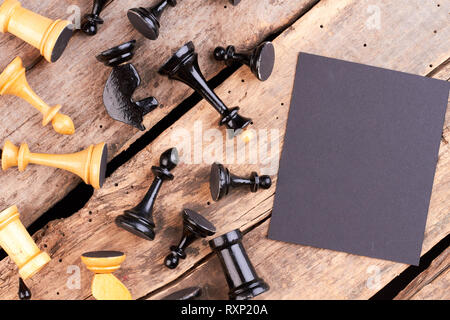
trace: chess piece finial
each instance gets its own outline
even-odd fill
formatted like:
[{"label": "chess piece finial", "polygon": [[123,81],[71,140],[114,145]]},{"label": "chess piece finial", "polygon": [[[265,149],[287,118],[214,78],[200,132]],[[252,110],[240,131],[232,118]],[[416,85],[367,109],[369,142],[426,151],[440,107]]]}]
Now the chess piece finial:
[{"label": "chess piece finial", "polygon": [[214,56],[217,61],[224,61],[227,66],[231,66],[236,62],[249,66],[252,72],[260,81],[264,81],[268,79],[272,73],[275,61],[275,50],[273,44],[269,40],[259,45],[253,50],[251,52],[241,53],[237,53],[234,46],[229,45],[226,49],[222,47],[217,47],[214,51]]},{"label": "chess piece finial", "polygon": [[0,7],[0,32],[4,33],[8,32],[23,40],[36,48],[40,50],[41,55],[49,62],[54,62],[58,60],[64,51],[73,33],[73,27],[70,21],[64,20],[52,20],[35,13],[22,7],[19,1],[15,0],[5,0]]},{"label": "chess piece finial", "polygon": [[105,178],[107,159],[107,148],[105,143],[89,146],[88,148],[77,153],[69,154],[51,154],[31,153],[26,143],[22,143],[19,148],[7,140],[2,151],[1,159],[2,169],[6,170],[11,167],[18,166],[19,171],[23,172],[29,163],[63,169],[71,172],[79,176],[87,184],[89,184],[98,189],[102,186]]},{"label": "chess piece finial", "polygon": [[158,38],[159,34],[160,22],[160,18],[163,12],[169,5],[175,7],[178,1],[174,0],[162,0],[156,5],[152,7],[146,8],[141,7],[137,8],[133,8],[128,11],[127,15],[130,22],[136,30],[149,39],[154,40]]},{"label": "chess piece finial", "polygon": [[245,300],[250,299],[269,290],[268,284],[261,278],[257,274],[242,244],[242,233],[237,229],[209,241],[209,244],[212,249],[218,256],[222,266],[228,284],[230,289],[229,294],[230,300]]},{"label": "chess piece finial", "polygon": [[200,297],[202,293],[202,289],[199,287],[189,287],[175,292],[161,299],[162,300],[180,300],[178,301],[194,300],[199,297]]},{"label": "chess piece finial", "polygon": [[19,277],[19,287],[18,296],[20,300],[30,300],[31,298],[31,292],[21,277]]},{"label": "chess piece finial", "polygon": [[15,205],[6,209],[0,213],[0,245],[19,268],[19,274],[21,278],[25,280],[31,277],[43,268],[50,260],[49,255],[45,252],[40,251],[36,244],[22,223],[19,218],[20,214],[16,206]]},{"label": "chess piece finial", "polygon": [[249,186],[252,193],[253,192],[257,192],[259,188],[268,189],[271,187],[271,179],[268,175],[258,176],[257,172],[252,172],[249,178],[244,178],[236,176],[230,173],[229,170],[219,163],[213,163],[211,167],[210,180],[210,189],[211,195],[214,201],[219,201],[223,196],[228,195],[230,187],[232,188],[244,186]]},{"label": "chess piece finial", "polygon": [[192,42],[188,42],[175,53],[159,70],[160,74],[166,75],[170,78],[183,82],[195,90],[215,108],[222,117],[222,118],[218,125],[225,125],[230,129],[234,130],[235,134],[238,134],[251,123],[251,119],[245,118],[239,115],[238,112],[239,108],[237,107],[230,110],[208,85],[200,70],[198,63],[198,55]]},{"label": "chess piece finial", "polygon": [[172,148],[165,151],[160,158],[160,166],[153,166],[152,171],[155,177],[151,185],[143,199],[134,209],[127,210],[121,215],[116,217],[115,221],[116,225],[146,240],[153,240],[155,236],[154,228],[156,227],[153,218],[153,208],[155,201],[163,182],[167,180],[173,180],[174,176],[170,171],[174,169],[179,161],[177,148]]},{"label": "chess piece finial", "polygon": [[92,36],[96,34],[98,29],[98,24],[103,24],[104,22],[102,18],[100,18],[100,14],[106,4],[109,0],[94,0],[93,5],[92,12],[84,17],[85,20],[81,27],[81,30],[86,34]]},{"label": "chess piece finial", "polygon": [[103,52],[97,56],[97,60],[113,68],[105,85],[103,96],[103,101],[108,114],[114,119],[133,126],[142,131],[146,129],[142,122],[144,116],[153,110],[158,106],[158,101],[153,97],[149,97],[139,101],[134,101],[132,97],[133,94],[141,82],[140,76],[132,63],[123,64],[132,58],[134,54],[136,41],[132,40],[110,49]]},{"label": "chess piece finial", "polygon": [[182,237],[178,245],[170,247],[171,253],[166,257],[165,262],[165,266],[169,268],[169,269],[173,269],[177,267],[180,259],[186,259],[186,254],[185,249],[190,245],[196,240],[200,238],[205,238],[214,235],[216,231],[216,229],[212,223],[196,212],[192,210],[188,209],[184,209],[182,214],[183,220],[183,232]]},{"label": "chess piece finial", "polygon": [[81,257],[82,262],[86,265],[87,269],[95,273],[91,287],[92,294],[96,300],[132,300],[130,292],[120,280],[111,273],[120,268],[120,264],[125,260],[126,256],[124,253],[117,251],[97,251],[91,252],[83,253]]},{"label": "chess piece finial", "polygon": [[50,121],[55,131],[60,134],[70,135],[75,132],[74,124],[69,116],[59,113],[62,105],[57,105],[52,107],[48,106],[31,88],[26,80],[25,71],[20,57],[16,57],[4,70],[0,75],[0,95],[14,95],[27,101],[43,115],[42,125],[46,126]]}]

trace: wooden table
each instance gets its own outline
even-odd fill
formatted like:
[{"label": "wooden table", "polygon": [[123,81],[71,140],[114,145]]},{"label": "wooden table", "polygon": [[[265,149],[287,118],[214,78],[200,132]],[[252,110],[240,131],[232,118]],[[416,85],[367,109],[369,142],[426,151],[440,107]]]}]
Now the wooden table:
[{"label": "wooden table", "polygon": [[[35,299],[91,299],[90,286],[92,275],[80,262],[82,252],[105,249],[124,251],[128,256],[117,274],[136,299],[158,299],[171,292],[192,285],[204,286],[205,299],[226,299],[228,289],[218,260],[211,252],[205,240],[195,243],[177,269],[169,271],[162,263],[171,245],[178,241],[181,230],[180,210],[185,207],[200,211],[217,226],[217,235],[239,227],[245,234],[244,244],[258,272],[271,286],[271,290],[257,299],[369,299],[407,269],[407,265],[343,253],[268,240],[266,236],[275,192],[276,175],[271,189],[253,194],[237,191],[215,204],[210,198],[208,184],[209,163],[183,163],[174,170],[175,180],[163,186],[155,205],[156,239],[150,243],[115,227],[114,218],[139,202],[153,178],[149,168],[157,163],[161,152],[177,143],[176,133],[182,129],[190,135],[195,149],[201,143],[193,137],[200,123],[204,131],[217,128],[218,114],[204,101],[197,102],[189,87],[156,74],[157,69],[176,49],[189,40],[193,40],[199,53],[200,66],[207,78],[219,84],[216,90],[228,106],[240,105],[243,114],[252,117],[255,129],[273,129],[269,138],[279,139],[280,145],[268,150],[267,158],[277,163],[282,145],[289,108],[297,55],[302,51],[445,80],[450,80],[450,2],[437,0],[370,1],[366,0],[274,0],[242,1],[236,8],[224,0],[183,1],[163,14],[160,38],[155,41],[144,40],[128,23],[125,13],[128,8],[149,5],[149,0],[114,0],[103,11],[104,24],[93,38],[76,33],[63,57],[51,65],[40,58],[38,51],[10,35],[0,35],[0,69],[19,54],[28,67],[27,78],[34,90],[49,104],[63,104],[63,112],[73,118],[77,130],[74,136],[61,136],[41,126],[40,115],[16,97],[1,97],[1,140],[10,139],[15,143],[26,142],[36,151],[62,153],[78,151],[93,143],[105,141],[109,144],[109,175],[103,188],[94,192],[85,205],[80,199],[87,189],[79,186],[81,180],[67,172],[39,166],[30,166],[23,174],[14,169],[2,173],[0,204],[2,209],[14,204],[18,206],[25,226],[34,226],[48,218],[50,209],[63,199],[68,203],[77,203],[81,209],[66,213],[61,204],[50,212],[65,218],[51,221],[34,234],[38,246],[52,256],[50,264],[28,282]],[[136,100],[153,94],[163,105],[145,117],[146,132],[141,132],[109,118],[103,106],[101,96],[110,69],[96,61],[95,54],[133,38],[137,39],[139,47],[133,62],[141,74],[142,84],[136,93]],[[450,115],[447,112],[422,251],[423,256],[440,242],[448,243],[450,223]],[[241,49],[250,49],[265,39],[273,39],[277,53],[275,71],[268,81],[260,83],[245,66],[233,72],[213,60],[211,52],[218,45],[234,44]],[[396,297],[402,299],[449,299],[449,249],[439,253],[427,269],[412,280]],[[75,4],[84,13],[90,11],[91,1],[71,0],[43,1],[22,4],[28,8],[53,18],[70,16],[69,6]],[[0,262],[0,299],[17,299],[18,269],[8,257]],[[263,163],[249,164],[224,161],[236,173],[245,173],[263,167]],[[80,289],[69,289],[66,282],[80,270]]]}]

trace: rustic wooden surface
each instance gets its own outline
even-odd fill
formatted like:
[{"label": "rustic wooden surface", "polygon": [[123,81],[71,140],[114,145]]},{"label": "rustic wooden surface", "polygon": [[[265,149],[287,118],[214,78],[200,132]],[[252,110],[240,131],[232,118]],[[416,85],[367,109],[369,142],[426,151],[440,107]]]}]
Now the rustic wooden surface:
[{"label": "rustic wooden surface", "polygon": [[[203,100],[148,146],[115,172],[80,211],[66,219],[52,222],[35,235],[38,245],[52,256],[50,264],[28,282],[35,299],[90,299],[90,282],[92,275],[82,265],[79,258],[82,252],[101,249],[120,250],[127,253],[127,258],[117,275],[130,290],[134,298],[156,299],[178,289],[192,285],[205,285],[207,298],[226,298],[227,288],[220,266],[204,241],[197,242],[188,250],[188,258],[182,261],[176,270],[169,270],[162,265],[170,246],[178,240],[181,229],[180,213],[184,206],[202,213],[216,225],[220,234],[235,228],[248,231],[243,242],[258,272],[271,286],[272,290],[258,298],[291,298],[300,299],[321,298],[368,299],[408,266],[402,264],[327,250],[282,243],[266,239],[276,181],[271,189],[254,194],[238,191],[217,203],[211,203],[208,187],[209,165],[181,163],[174,171],[175,180],[163,186],[155,207],[156,239],[152,242],[139,239],[117,228],[112,220],[125,209],[134,206],[144,195],[152,178],[150,166],[157,163],[160,153],[177,143],[173,133],[182,128],[193,134],[193,123],[200,120],[204,130],[216,128],[217,114]],[[382,23],[380,29],[366,31],[368,1],[321,1],[275,40],[277,55],[276,69],[269,81],[260,84],[246,68],[241,68],[216,90],[231,105],[242,105],[242,114],[252,116],[256,128],[271,128],[280,130],[273,136],[283,138],[287,117],[298,50],[423,75],[430,74],[434,77],[446,80],[450,79],[450,71],[446,66],[436,69],[450,57],[450,27],[447,21],[448,6],[437,7],[436,2],[409,1],[405,0],[380,4]],[[447,113],[422,252],[426,252],[450,232],[449,214],[450,200],[450,154],[449,137],[450,118]],[[0,264],[0,292],[3,299],[17,299],[17,268],[7,257]],[[81,289],[67,289],[67,268],[71,265],[79,266],[81,271]],[[229,165],[234,173],[246,173],[263,165]],[[277,161],[279,157],[279,150],[273,150],[268,157]],[[379,273],[378,281],[371,284],[370,279],[378,269]]]},{"label": "rustic wooden surface", "polygon": [[[209,79],[224,68],[224,64],[215,62],[212,57],[212,52],[217,45],[233,44],[244,49],[249,49],[271,34],[293,22],[315,0],[287,1],[246,1],[239,5],[239,11],[229,5],[225,9],[223,2],[214,0],[198,1],[180,4],[164,13],[159,39],[155,41],[145,40],[129,23],[125,13],[127,9],[137,6],[149,6],[149,0],[121,0],[110,3],[100,15],[105,21],[97,35],[91,38],[79,32],[74,36],[64,54],[56,63],[50,64],[42,61],[26,73],[30,85],[46,102],[52,105],[59,103],[63,106],[61,112],[72,117],[77,131],[73,136],[63,136],[56,134],[51,127],[42,128],[41,115],[19,98],[6,96],[0,98],[2,129],[0,133],[0,142],[10,138],[16,145],[27,141],[31,150],[37,152],[69,153],[81,150],[93,143],[107,142],[110,159],[137,139],[143,133],[127,125],[113,120],[106,113],[102,100],[103,87],[111,69],[98,62],[94,57],[102,51],[131,39],[138,39],[138,49],[132,61],[141,75],[142,85],[136,92],[136,99],[154,95],[162,105],[145,117],[144,124],[148,130],[192,92],[187,86],[171,81],[157,73],[158,68],[184,43],[193,39],[199,54],[199,62],[205,77]],[[28,226],[82,181],[72,174],[40,166],[30,166],[22,175],[14,168],[2,173],[2,182],[9,188],[3,188],[0,194],[0,208],[14,203],[21,207],[23,223]],[[91,1],[79,1],[66,0],[56,2],[44,1],[36,6],[36,11],[56,17],[62,15],[71,4],[78,4],[83,9],[92,5]],[[17,54],[21,55],[22,46],[16,47],[20,42],[7,42],[10,36],[0,35],[0,40],[5,41],[6,51],[2,50],[1,71]],[[24,53],[28,61],[33,61],[40,53],[30,47]],[[47,186],[48,193],[38,188],[27,188],[37,183]],[[48,11],[42,10],[42,3],[50,5]],[[249,19],[249,11],[259,19]],[[34,8],[29,2],[26,8]],[[219,116],[212,120],[217,124]]]},{"label": "rustic wooden surface", "polygon": [[417,277],[403,290],[394,299],[402,300],[406,299],[423,300],[432,300],[436,299],[445,300],[450,300],[450,248],[448,248],[436,258],[428,268]]}]

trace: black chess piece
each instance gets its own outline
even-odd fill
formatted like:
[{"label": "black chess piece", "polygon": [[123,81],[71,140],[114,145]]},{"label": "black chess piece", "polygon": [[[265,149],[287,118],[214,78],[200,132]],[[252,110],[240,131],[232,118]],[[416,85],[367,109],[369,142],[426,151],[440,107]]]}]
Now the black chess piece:
[{"label": "black chess piece", "polygon": [[213,163],[211,167],[210,180],[210,189],[211,195],[214,201],[218,201],[224,196],[228,194],[231,186],[233,188],[243,186],[249,186],[252,193],[253,192],[257,192],[260,187],[264,189],[269,189],[271,186],[271,179],[268,175],[258,176],[257,172],[252,172],[249,178],[244,178],[236,176],[230,173],[229,170],[219,163]]},{"label": "black chess piece", "polygon": [[269,40],[259,45],[253,50],[251,52],[241,53],[237,53],[235,47],[231,45],[226,48],[218,47],[214,50],[214,58],[219,61],[224,61],[227,66],[231,66],[237,62],[249,66],[252,72],[260,81],[264,81],[268,79],[272,73],[275,61],[275,50],[273,44]]},{"label": "black chess piece", "polygon": [[185,251],[188,246],[193,243],[196,239],[203,238],[214,235],[216,231],[216,229],[212,223],[196,212],[192,210],[188,209],[184,209],[182,214],[183,218],[183,234],[178,246],[170,246],[171,253],[167,256],[165,260],[165,264],[168,268],[173,269],[177,267],[180,259],[186,259],[186,253]]},{"label": "black chess piece", "polygon": [[124,63],[131,59],[134,55],[136,41],[132,40],[102,52],[97,56],[97,60],[113,68],[105,85],[103,96],[103,101],[108,114],[114,119],[133,126],[142,131],[146,129],[142,122],[145,115],[155,109],[158,105],[158,101],[153,97],[149,97],[139,101],[134,101],[132,95],[141,82],[140,76],[132,63]]},{"label": "black chess piece", "polygon": [[81,27],[81,30],[86,34],[92,36],[96,34],[98,29],[98,24],[102,24],[104,23],[103,19],[100,18],[100,14],[109,0],[94,0],[93,2],[93,6],[91,14],[89,14],[85,15],[84,20],[85,20]]},{"label": "black chess piece", "polygon": [[159,35],[160,22],[160,18],[163,12],[169,5],[175,7],[178,1],[174,0],[163,0],[156,5],[152,7],[146,8],[141,7],[128,10],[127,15],[130,22],[134,28],[147,38],[152,40],[156,40]]},{"label": "black chess piece", "polygon": [[235,6],[240,3],[241,0],[229,0],[230,3]]},{"label": "black chess piece", "polygon": [[31,298],[31,292],[21,277],[19,279],[19,288],[18,295],[20,300],[30,300]]},{"label": "black chess piece", "polygon": [[230,129],[234,130],[235,134],[239,133],[251,123],[251,119],[240,116],[238,113],[239,108],[235,107],[230,110],[208,85],[200,70],[198,63],[198,55],[192,42],[188,42],[175,53],[159,70],[160,74],[166,75],[170,78],[183,82],[195,90],[215,108],[222,117],[222,118],[218,125],[225,125]]},{"label": "black chess piece", "polygon": [[230,300],[245,300],[250,299],[269,290],[269,285],[261,278],[257,274],[242,244],[242,233],[237,229],[209,241],[209,244],[212,249],[218,256],[222,266],[229,288],[230,288],[229,295]]},{"label": "black chess piece", "polygon": [[202,289],[198,287],[189,287],[175,292],[161,299],[162,300],[180,300],[178,301],[194,300],[199,297],[200,297],[202,293]]},{"label": "black chess piece", "polygon": [[115,219],[116,225],[144,239],[153,240],[155,236],[154,228],[156,227],[153,218],[153,206],[159,191],[162,185],[163,181],[169,180],[173,180],[174,176],[169,172],[175,168],[179,161],[177,148],[172,148],[165,151],[160,157],[160,166],[153,166],[152,171],[155,177],[148,191],[142,201],[134,208],[126,211]]}]

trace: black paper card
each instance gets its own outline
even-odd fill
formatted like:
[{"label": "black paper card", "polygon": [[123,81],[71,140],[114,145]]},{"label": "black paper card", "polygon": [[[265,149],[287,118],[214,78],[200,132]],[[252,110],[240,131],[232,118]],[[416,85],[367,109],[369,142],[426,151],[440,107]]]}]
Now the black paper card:
[{"label": "black paper card", "polygon": [[282,153],[274,206],[269,232],[269,239],[284,241],[417,265],[419,261],[446,108],[448,100],[449,84],[444,81],[303,53],[299,57],[284,146]]}]

